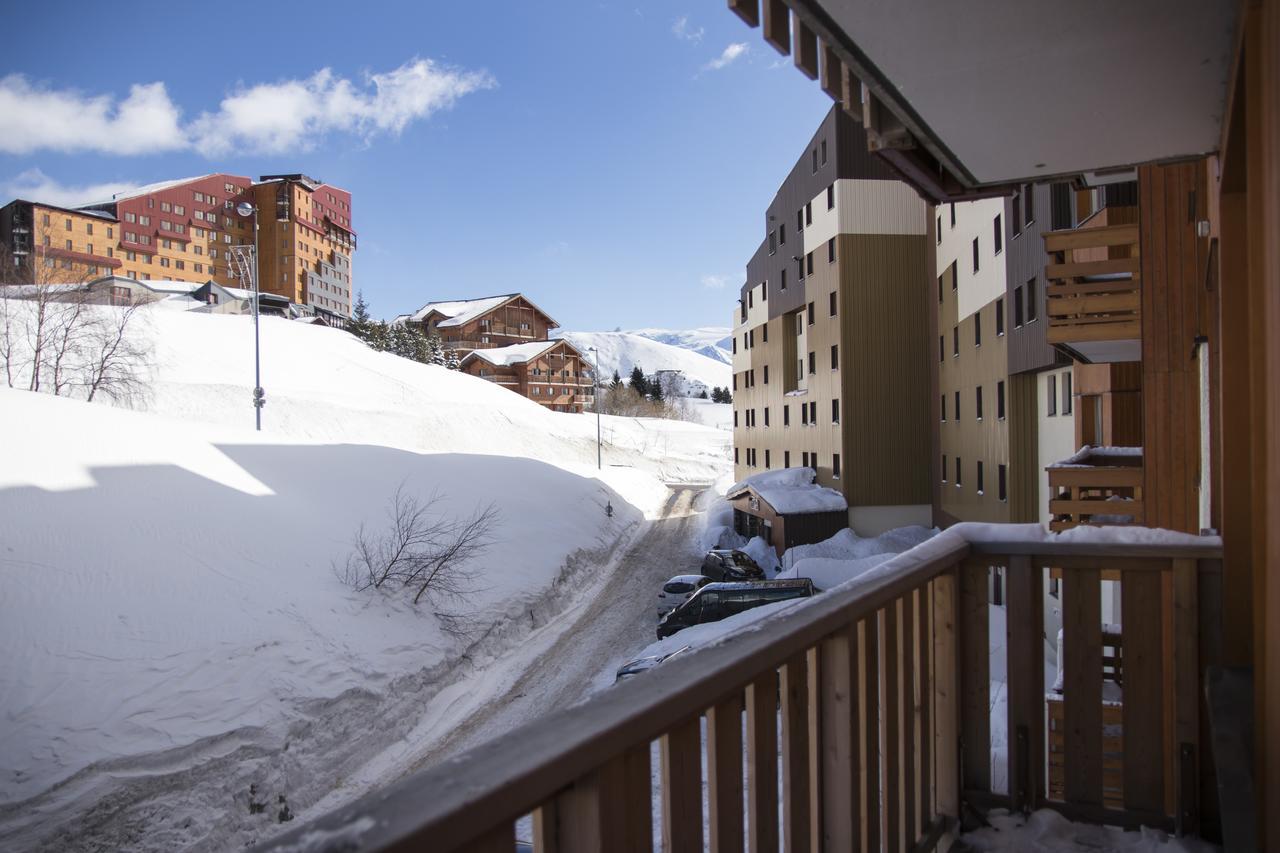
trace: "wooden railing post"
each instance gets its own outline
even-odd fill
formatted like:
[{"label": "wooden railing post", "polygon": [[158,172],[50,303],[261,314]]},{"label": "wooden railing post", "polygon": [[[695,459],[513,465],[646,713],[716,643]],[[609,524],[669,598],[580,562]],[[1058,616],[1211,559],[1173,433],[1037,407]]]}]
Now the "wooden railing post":
[{"label": "wooden railing post", "polygon": [[1127,569],[1122,572],[1122,619],[1124,642],[1123,701],[1123,783],[1125,809],[1163,814],[1165,805],[1165,743],[1162,682],[1164,673],[1162,654],[1162,572],[1140,569]]},{"label": "wooden railing post", "polygon": [[961,769],[964,790],[972,790],[986,793],[991,791],[990,692],[990,670],[988,588],[989,565],[983,560],[971,560],[962,564],[959,574],[960,597],[959,606],[959,650],[961,657],[958,673],[960,681]]},{"label": "wooden railing post", "polygon": [[957,819],[960,814],[960,707],[957,646],[958,573],[950,572],[937,577],[933,583],[933,663],[934,718],[933,753],[935,757],[935,796],[937,814]]},{"label": "wooden railing post", "polygon": [[860,736],[857,689],[859,674],[856,624],[826,637],[821,646],[821,687],[823,832],[821,850],[855,850],[861,847],[860,793],[858,773]]},{"label": "wooden railing post", "polygon": [[700,716],[695,716],[675,726],[661,738],[663,833],[664,849],[670,853],[685,851],[703,851],[701,752],[701,737]]},{"label": "wooden railing post", "polygon": [[773,853],[779,848],[778,815],[778,770],[777,729],[779,694],[778,672],[771,669],[749,684],[746,692],[748,847],[749,853]]},{"label": "wooden railing post", "polygon": [[1063,671],[1064,767],[1063,790],[1066,801],[1103,806],[1103,757],[1101,607],[1101,572],[1097,569],[1078,568],[1064,572],[1062,577]]},{"label": "wooden railing post", "polygon": [[859,704],[863,721],[860,780],[862,793],[862,810],[866,839],[866,851],[880,851],[883,834],[881,820],[881,755],[880,736],[882,709],[879,688],[879,614],[873,613],[859,623],[859,645],[861,650],[859,688]]},{"label": "wooden railing post", "polygon": [[615,850],[624,853],[649,853],[652,849],[652,826],[650,760],[648,744],[631,748],[582,777],[534,813],[534,842],[537,853],[575,853],[599,850]]},{"label": "wooden railing post", "polygon": [[883,713],[881,723],[882,785],[881,789],[884,806],[884,847],[890,853],[904,849],[902,828],[901,689],[900,682],[901,660],[899,601],[894,600],[881,611],[881,651],[882,657],[880,694]]},{"label": "wooden railing post", "polygon": [[709,845],[712,853],[723,851],[742,851],[744,842],[743,789],[743,751],[742,728],[743,702],[741,693],[736,693],[731,697],[718,703],[707,711],[707,759],[709,820]]},{"label": "wooden railing post", "polygon": [[1175,828],[1179,834],[1198,834],[1200,822],[1199,795],[1199,775],[1200,747],[1199,743],[1200,675],[1199,655],[1198,568],[1196,560],[1176,558],[1173,562],[1173,604],[1175,740],[1176,746],[1175,801],[1176,805]]},{"label": "wooden railing post", "polygon": [[1037,808],[1044,795],[1044,676],[1042,568],[1025,555],[1013,555],[1008,558],[1007,575],[1007,635],[1009,791],[1013,810],[1028,811]]},{"label": "wooden railing post", "polygon": [[783,838],[786,850],[801,853],[810,850],[809,729],[807,670],[807,654],[802,652],[788,661],[781,669],[782,689],[781,709],[782,745]]}]

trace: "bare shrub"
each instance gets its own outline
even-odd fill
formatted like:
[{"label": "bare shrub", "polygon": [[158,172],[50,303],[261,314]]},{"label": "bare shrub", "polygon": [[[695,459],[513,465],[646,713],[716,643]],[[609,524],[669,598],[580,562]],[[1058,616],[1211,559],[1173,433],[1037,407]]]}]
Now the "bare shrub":
[{"label": "bare shrub", "polygon": [[450,517],[437,510],[446,501],[438,491],[424,501],[406,492],[402,483],[388,503],[386,527],[379,532],[371,532],[362,524],[353,538],[352,551],[339,574],[343,581],[357,590],[380,589],[404,590],[416,607],[425,597],[447,633],[466,634],[470,627],[466,615],[444,611],[437,608],[462,603],[482,588],[476,585],[480,574],[474,563],[494,542],[493,533],[499,521],[499,513],[493,504],[479,507],[467,517]]},{"label": "bare shrub", "polygon": [[125,402],[140,394],[144,387],[142,376],[151,350],[142,342],[150,340],[149,336],[136,335],[138,321],[136,315],[146,302],[134,302],[117,310],[98,314],[89,325],[81,345],[83,356],[80,367],[80,381],[87,393],[87,400],[91,402],[99,393],[115,402]]}]

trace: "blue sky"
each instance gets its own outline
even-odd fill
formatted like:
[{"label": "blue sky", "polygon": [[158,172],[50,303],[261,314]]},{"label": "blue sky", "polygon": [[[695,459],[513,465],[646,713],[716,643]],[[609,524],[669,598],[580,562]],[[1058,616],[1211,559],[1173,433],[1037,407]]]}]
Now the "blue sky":
[{"label": "blue sky", "polygon": [[391,316],[429,301],[522,290],[569,329],[726,325],[747,260],[761,238],[763,210],[830,105],[829,99],[716,0],[700,2],[480,2],[348,3],[256,3],[221,9],[195,4],[31,3],[12,21],[0,67],[0,195],[67,197],[212,171],[252,175],[300,171],[351,190],[359,246],[354,277],[376,316]]}]

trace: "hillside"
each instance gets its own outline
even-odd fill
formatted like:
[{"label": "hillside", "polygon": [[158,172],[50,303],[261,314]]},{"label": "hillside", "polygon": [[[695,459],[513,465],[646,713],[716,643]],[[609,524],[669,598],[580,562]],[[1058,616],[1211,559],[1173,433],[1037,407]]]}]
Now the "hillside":
[{"label": "hillside", "polygon": [[714,326],[683,330],[673,330],[652,328],[628,330],[628,333],[693,351],[726,364],[732,364],[732,343],[730,339],[731,328]]},{"label": "hillside", "polygon": [[636,365],[640,365],[647,375],[651,375],[659,370],[672,369],[682,371],[689,380],[702,383],[707,389],[731,386],[732,370],[730,364],[673,344],[661,342],[636,334],[625,332],[567,332],[562,335],[584,353],[589,347],[597,347],[599,352],[599,365],[602,382],[608,380],[615,370],[625,380]]},{"label": "hillside", "polygon": [[[663,482],[712,483],[729,465],[726,433],[685,422],[604,417],[604,469],[597,472],[595,416],[554,413],[481,379],[371,351],[345,332],[268,317],[262,320],[262,383],[268,393],[261,434],[252,430],[252,320],[154,308],[146,315],[154,350],[144,396],[134,410],[0,388],[0,569],[6,594],[0,598],[0,640],[9,655],[0,675],[0,848],[25,849],[49,842],[49,833],[121,786],[168,785],[176,772],[206,780],[198,795],[173,795],[176,836],[154,835],[154,849],[176,849],[195,838],[224,849],[253,839],[224,805],[248,797],[249,784],[285,779],[319,788],[400,738],[426,700],[455,682],[458,661],[500,657],[567,604],[563,585],[583,589],[608,570],[614,550],[634,537],[670,494]],[[396,489],[423,501],[439,496],[431,518],[464,517],[492,503],[499,514],[492,547],[467,566],[476,575],[464,599],[443,606],[475,615],[462,637],[430,607],[413,607],[399,593],[357,593],[339,578],[358,528],[381,532]]]}]

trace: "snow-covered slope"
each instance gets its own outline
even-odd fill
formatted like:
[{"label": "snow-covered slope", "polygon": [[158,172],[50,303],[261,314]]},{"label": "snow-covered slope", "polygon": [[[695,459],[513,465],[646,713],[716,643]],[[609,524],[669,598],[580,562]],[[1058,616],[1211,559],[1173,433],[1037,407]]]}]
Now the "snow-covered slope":
[{"label": "snow-covered slope", "polygon": [[639,365],[648,376],[660,370],[681,370],[688,379],[700,382],[708,389],[715,387],[729,387],[732,379],[732,369],[730,364],[680,346],[657,341],[637,334],[625,332],[567,332],[562,335],[583,353],[592,346],[599,350],[599,367],[602,381],[607,381],[616,369],[625,382],[635,365]]},{"label": "snow-covered slope", "polygon": [[[185,812],[169,814],[176,836],[147,834],[147,849],[177,849],[200,837],[211,848],[239,847],[252,840],[241,813],[249,782],[289,778],[292,786],[330,784],[371,749],[383,749],[446,678],[459,655],[495,656],[553,617],[570,590],[588,583],[609,565],[610,554],[668,495],[662,481],[711,482],[728,468],[728,436],[699,424],[605,417],[604,471],[597,472],[595,416],[554,413],[483,380],[369,350],[345,332],[273,318],[262,318],[262,383],[268,393],[261,434],[252,429],[253,336],[250,318],[154,309],[147,317],[155,347],[147,394],[134,411],[0,388],[0,644],[6,651],[0,694],[0,849],[26,849],[49,841],[49,829],[122,785],[216,763],[217,796],[204,789]],[[424,501],[438,494],[442,514],[467,515],[492,501],[500,514],[493,547],[472,565],[479,574],[469,599],[450,608],[475,614],[477,632],[462,640],[446,633],[430,607],[413,608],[401,595],[357,593],[337,577],[358,527],[383,531],[389,499],[400,488]]]},{"label": "snow-covered slope", "polygon": [[685,330],[675,330],[650,328],[631,330],[627,333],[651,339],[655,341],[690,350],[727,364],[732,364],[731,342],[730,338],[731,330],[727,327],[712,326]]}]

